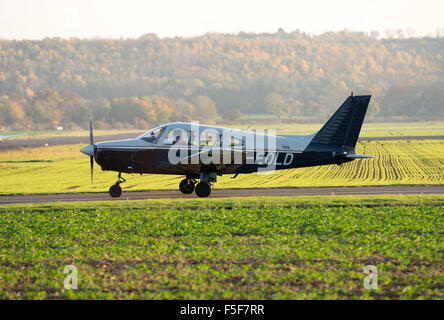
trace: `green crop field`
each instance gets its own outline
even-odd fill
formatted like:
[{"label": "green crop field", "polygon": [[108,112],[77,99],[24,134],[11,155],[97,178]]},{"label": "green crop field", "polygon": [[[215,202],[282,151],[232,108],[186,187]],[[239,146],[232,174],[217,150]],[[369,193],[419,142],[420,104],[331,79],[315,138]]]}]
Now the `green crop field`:
[{"label": "green crop field", "polygon": [[[154,200],[146,201],[0,206],[0,299],[80,299],[84,298],[103,299],[141,298],[146,299],[379,299],[442,299],[444,291],[444,251],[443,222],[444,196],[396,196],[253,198]],[[64,289],[64,269],[68,264],[77,267],[78,290]],[[377,289],[364,289],[365,265],[378,268]]]},{"label": "green crop field", "polygon": [[[417,184],[444,184],[444,140],[401,140],[397,141],[375,141],[358,143],[357,152],[378,156],[377,158],[358,160],[340,166],[334,165],[317,167],[283,170],[267,175],[256,174],[240,175],[234,180],[229,175],[219,178],[214,188],[250,188],[339,186]],[[0,194],[53,193],[92,192],[100,192],[107,191],[110,185],[114,183],[117,175],[115,172],[102,172],[97,164],[95,167],[94,184],[91,186],[89,171],[89,158],[79,152],[82,145],[70,145],[6,151],[0,152],[0,176],[3,182]],[[139,190],[177,189],[182,176],[151,175],[124,175],[128,181],[122,185],[124,191]]]}]

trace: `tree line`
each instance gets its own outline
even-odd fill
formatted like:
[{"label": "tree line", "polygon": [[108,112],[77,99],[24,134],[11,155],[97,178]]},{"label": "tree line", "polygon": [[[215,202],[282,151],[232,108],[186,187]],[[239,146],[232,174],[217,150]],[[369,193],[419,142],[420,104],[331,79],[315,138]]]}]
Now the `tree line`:
[{"label": "tree line", "polygon": [[139,97],[100,99],[86,99],[74,92],[64,90],[44,89],[29,97],[25,97],[18,94],[6,95],[0,98],[0,123],[11,128],[40,130],[53,129],[60,127],[68,129],[79,129],[87,127],[89,115],[92,114],[95,120],[95,127],[103,129],[118,128],[149,128],[156,124],[172,121],[191,121],[195,120],[214,124],[217,116],[215,103],[207,96],[196,96],[189,102],[183,99],[172,99],[156,95]]},{"label": "tree line", "polygon": [[296,116],[328,117],[352,90],[359,94],[373,94],[369,117],[383,118],[434,119],[444,117],[444,38],[438,37],[395,39],[380,39],[374,34],[344,31],[326,33],[316,36],[297,31],[287,32],[281,31],[268,34],[253,34],[249,33],[225,34],[209,33],[199,37],[183,38],[159,38],[154,34],[147,34],[137,39],[72,39],[48,38],[38,41],[24,40],[20,41],[0,40],[0,126],[11,128],[53,128],[60,125],[68,128],[85,127],[90,111],[101,126],[146,126],[168,121],[188,121],[192,119],[213,123],[218,115],[228,120],[234,120],[243,115],[269,114],[281,118]]}]

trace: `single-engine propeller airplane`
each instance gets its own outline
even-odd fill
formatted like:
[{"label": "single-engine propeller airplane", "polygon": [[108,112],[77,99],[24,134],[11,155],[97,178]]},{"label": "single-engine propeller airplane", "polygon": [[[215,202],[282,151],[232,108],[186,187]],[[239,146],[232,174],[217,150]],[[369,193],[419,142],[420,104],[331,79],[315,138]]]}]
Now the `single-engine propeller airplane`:
[{"label": "single-engine propeller airplane", "polygon": [[262,131],[242,130],[180,122],[170,123],[157,127],[134,139],[94,143],[92,121],[90,116],[90,144],[79,151],[90,156],[91,180],[92,182],[94,159],[105,170],[118,172],[117,182],[109,188],[110,197],[119,197],[122,192],[120,185],[125,179],[120,175],[124,173],[185,175],[178,188],[183,194],[190,194],[194,191],[198,197],[209,197],[213,184],[222,174],[234,174],[234,179],[239,174],[333,164],[340,164],[362,158],[373,158],[373,156],[355,154],[355,148],[371,96],[369,95],[354,96],[353,92],[319,131],[311,135],[277,135]]}]

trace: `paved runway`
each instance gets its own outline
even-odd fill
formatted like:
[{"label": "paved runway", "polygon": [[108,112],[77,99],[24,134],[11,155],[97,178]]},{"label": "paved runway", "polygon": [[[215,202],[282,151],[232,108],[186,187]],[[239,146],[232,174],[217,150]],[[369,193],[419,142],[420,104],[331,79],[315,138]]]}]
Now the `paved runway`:
[{"label": "paved runway", "polygon": [[[258,196],[300,196],[323,195],[371,195],[394,194],[408,195],[409,194],[444,194],[444,185],[432,185],[428,186],[377,186],[355,187],[332,187],[310,188],[284,188],[262,189],[214,189],[209,198],[237,197]],[[120,198],[111,198],[108,193],[51,194],[41,195],[0,196],[0,204],[27,203],[69,202],[74,201],[99,201],[110,200],[114,201],[131,200],[174,198],[197,198],[196,194],[184,195],[179,190],[166,190],[164,191],[154,191],[124,192]]]}]

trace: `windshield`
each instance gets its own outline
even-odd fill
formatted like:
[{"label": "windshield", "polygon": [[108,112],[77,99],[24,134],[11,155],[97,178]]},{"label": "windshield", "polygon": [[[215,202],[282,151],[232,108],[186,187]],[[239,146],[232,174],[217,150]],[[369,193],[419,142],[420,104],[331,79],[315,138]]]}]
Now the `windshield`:
[{"label": "windshield", "polygon": [[138,137],[148,142],[154,144],[158,142],[160,137],[162,136],[166,128],[167,127],[158,127]]}]

